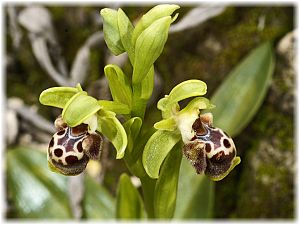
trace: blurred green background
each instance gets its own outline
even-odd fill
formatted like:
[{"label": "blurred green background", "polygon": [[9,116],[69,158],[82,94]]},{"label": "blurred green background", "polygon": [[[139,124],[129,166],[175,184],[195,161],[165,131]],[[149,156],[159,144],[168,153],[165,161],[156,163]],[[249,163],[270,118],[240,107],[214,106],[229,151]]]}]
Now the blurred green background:
[{"label": "blurred green background", "polygon": [[[207,97],[210,98],[223,83],[225,78],[244,57],[261,44],[267,41],[271,42],[275,57],[274,73],[261,104],[248,125],[236,134],[234,140],[242,162],[223,180],[215,183],[215,193],[209,217],[226,219],[295,218],[295,117],[294,113],[295,101],[295,31],[295,5],[275,5],[227,6],[218,13],[192,27],[170,33],[165,49],[155,65],[158,76],[154,93],[145,121],[150,126],[160,119],[160,113],[156,108],[156,102],[177,84],[188,79],[199,79],[205,81],[208,87]],[[110,145],[106,143],[100,163],[95,162],[90,164],[85,175],[78,178],[71,178],[52,173],[47,169],[46,151],[53,127],[51,123],[61,113],[56,109],[39,105],[38,96],[44,89],[59,85],[48,72],[33,52],[33,42],[41,37],[45,38],[53,65],[63,74],[64,68],[68,69],[63,77],[67,78],[79,50],[96,31],[99,38],[102,28],[99,12],[102,7],[121,7],[132,21],[137,19],[153,5],[123,5],[87,6],[83,5],[73,6],[47,5],[39,6],[46,10],[50,19],[37,28],[33,25],[36,18],[31,15],[21,16],[27,8],[23,5],[6,4],[4,8],[5,16],[5,62],[7,109],[5,115],[7,124],[5,181],[6,199],[6,218],[11,219],[60,219],[64,218],[103,219],[113,219],[115,215],[115,196],[119,175],[127,171],[123,160],[115,160],[115,154]],[[87,68],[87,75],[81,84],[84,89],[97,98],[109,99],[108,89],[103,73],[104,66],[116,59],[111,58],[104,41],[96,41],[89,48],[88,63],[83,60],[80,68]],[[181,5],[178,22],[199,5]],[[129,62],[125,60],[122,64],[125,71],[131,71]],[[189,216],[194,219],[204,218],[201,214]],[[240,89],[246,88],[248,83],[241,83]],[[53,33],[56,42],[51,44],[52,37]],[[23,25],[29,23],[29,28]],[[59,66],[62,61],[64,66]],[[51,26],[47,27],[49,21]]]}]

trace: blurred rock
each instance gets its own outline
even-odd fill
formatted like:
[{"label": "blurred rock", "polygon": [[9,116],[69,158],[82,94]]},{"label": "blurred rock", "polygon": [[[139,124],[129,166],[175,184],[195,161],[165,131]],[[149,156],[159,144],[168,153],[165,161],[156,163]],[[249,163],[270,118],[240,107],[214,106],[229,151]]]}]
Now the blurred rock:
[{"label": "blurred rock", "polygon": [[295,58],[296,54],[296,31],[292,31],[286,35],[282,38],[277,46],[277,50],[278,56],[276,72],[274,78],[274,80],[271,86],[271,92],[269,96],[269,101],[278,106],[278,109],[287,114],[293,115],[294,111],[295,99],[296,90],[295,86],[296,68],[296,62]]},{"label": "blurred rock", "polygon": [[21,11],[18,17],[18,20],[21,25],[25,27],[28,31],[37,35],[39,35],[47,37],[48,41],[52,42],[56,39],[54,37],[52,24],[51,20],[51,16],[49,12],[46,8],[39,6],[29,6]]},{"label": "blurred rock", "polygon": [[5,113],[6,113],[6,119],[5,117],[6,127],[5,131],[6,137],[6,141],[8,145],[15,143],[17,137],[18,131],[18,122],[17,115],[15,111],[11,109],[7,109]]},{"label": "blurred rock", "polygon": [[189,11],[181,20],[170,27],[170,33],[181,32],[194,27],[198,26],[203,23],[209,19],[214,17],[220,14],[224,11],[226,7],[223,5],[218,4],[218,5],[211,4],[211,5],[208,4],[204,6],[199,6]]}]

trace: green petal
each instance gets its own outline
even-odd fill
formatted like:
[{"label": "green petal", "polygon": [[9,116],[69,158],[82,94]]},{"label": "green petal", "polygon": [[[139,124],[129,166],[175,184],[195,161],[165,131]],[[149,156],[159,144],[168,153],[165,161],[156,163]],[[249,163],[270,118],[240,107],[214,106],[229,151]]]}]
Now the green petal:
[{"label": "green petal", "polygon": [[127,144],[127,136],[124,128],[118,119],[110,113],[107,113],[110,111],[106,111],[101,109],[97,114],[97,118],[98,124],[97,130],[109,139],[109,140],[114,146],[117,152],[117,154],[116,158],[119,159],[123,157],[125,153],[125,151]]},{"label": "green petal", "polygon": [[188,104],[185,108],[180,111],[180,113],[186,113],[190,112],[195,111],[195,110],[199,112],[199,110],[206,109],[211,109],[215,107],[214,105],[210,103],[210,102],[207,98],[201,97],[197,97],[188,103]]}]

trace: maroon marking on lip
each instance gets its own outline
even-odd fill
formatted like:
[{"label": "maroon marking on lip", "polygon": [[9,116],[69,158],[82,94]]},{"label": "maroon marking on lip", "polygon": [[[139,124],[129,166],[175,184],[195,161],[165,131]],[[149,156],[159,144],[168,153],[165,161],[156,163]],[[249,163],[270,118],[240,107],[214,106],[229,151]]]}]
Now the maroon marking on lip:
[{"label": "maroon marking on lip", "polygon": [[62,135],[65,133],[65,130],[60,130],[62,131],[57,132],[57,135],[61,136]]},{"label": "maroon marking on lip", "polygon": [[59,148],[55,149],[54,152],[55,156],[60,157],[63,155],[63,150]]},{"label": "maroon marking on lip", "polygon": [[207,134],[207,131],[204,127],[202,123],[200,118],[196,119],[192,126],[192,128],[197,134],[198,135],[203,135]]},{"label": "maroon marking on lip", "polygon": [[211,150],[211,146],[210,143],[206,143],[205,145],[205,149],[208,154]]},{"label": "maroon marking on lip", "polygon": [[73,164],[78,162],[78,158],[75,156],[69,155],[71,156],[67,156],[65,160],[66,160],[67,164]]},{"label": "maroon marking on lip", "polygon": [[231,145],[228,139],[225,139],[224,138],[223,143],[226,148],[230,148],[231,146]]},{"label": "maroon marking on lip", "polygon": [[193,141],[197,139],[197,136],[196,135],[193,137],[192,138],[190,141]]},{"label": "maroon marking on lip", "polygon": [[82,142],[81,140],[77,145],[77,148],[78,152],[82,152],[83,151]]},{"label": "maroon marking on lip", "polygon": [[49,144],[49,148],[52,147],[53,147],[54,143],[54,139],[53,136]]}]

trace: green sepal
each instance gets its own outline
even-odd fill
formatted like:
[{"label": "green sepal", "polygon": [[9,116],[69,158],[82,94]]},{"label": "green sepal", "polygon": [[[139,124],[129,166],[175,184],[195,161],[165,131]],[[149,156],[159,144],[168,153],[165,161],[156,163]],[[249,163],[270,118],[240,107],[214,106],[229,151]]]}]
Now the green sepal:
[{"label": "green sepal", "polygon": [[155,179],[159,177],[159,172],[161,165],[163,162],[165,158],[174,146],[176,143],[180,141],[181,137],[179,133],[172,132],[170,131],[158,130],[152,135],[145,146],[142,158],[142,160],[145,170],[150,177]]},{"label": "green sepal", "polygon": [[110,50],[114,55],[118,55],[124,52],[125,51],[123,46],[121,40],[118,27],[118,15],[117,11],[112,9],[106,8],[105,8],[100,11],[100,13],[103,19],[103,25],[104,39],[107,45]]},{"label": "green sepal", "polygon": [[158,5],[149,10],[146,14],[144,14],[137,24],[133,32],[132,37],[132,43],[134,44],[137,42],[136,41],[142,32],[147,28],[154,22],[159,19],[163,17],[170,16],[172,15],[174,11],[180,8],[181,7],[177,5],[167,4],[162,4]]},{"label": "green sepal", "polygon": [[[206,94],[207,88],[206,84],[202,81],[198,80],[187,80],[177,85],[171,90],[170,94],[159,100],[157,106],[162,112],[163,118],[165,119],[169,117],[176,112],[179,111],[179,107],[178,102],[185,99],[192,97],[201,96],[205,94]],[[200,102],[196,104],[203,105]],[[194,102],[191,104],[195,104]],[[199,100],[194,100],[197,101]],[[213,106],[208,106],[211,107]]]},{"label": "green sepal", "polygon": [[182,100],[192,97],[205,95],[207,90],[207,86],[206,83],[200,80],[188,80],[183,82],[182,82],[174,87],[171,91],[168,97],[167,107]]},{"label": "green sepal", "polygon": [[129,151],[128,150],[128,154],[130,154],[134,146],[135,141],[140,131],[142,125],[142,121],[141,118],[137,117],[134,117],[124,123],[123,125],[126,132],[127,133],[128,143],[127,147]]},{"label": "green sepal", "polygon": [[175,119],[171,117],[172,118],[165,119],[158,122],[154,124],[154,128],[155,128],[159,130],[164,130],[173,131],[177,129],[177,125]]},{"label": "green sepal", "polygon": [[144,117],[144,114],[148,99],[151,97],[153,91],[154,83],[154,67],[152,66],[148,72],[146,76],[142,81],[141,83],[133,84],[133,91],[132,110],[132,116],[136,116],[142,118]]},{"label": "green sepal", "polygon": [[117,192],[117,201],[116,214],[116,218],[121,219],[140,219],[145,218],[146,215],[144,206],[143,201],[138,191],[134,186],[131,181],[129,176],[125,173],[120,176]]},{"label": "green sepal", "polygon": [[101,108],[96,99],[90,96],[88,96],[86,92],[80,92],[76,94],[66,103],[66,104],[62,112],[62,117],[64,121],[69,125],[67,126],[74,127],[79,125],[82,123],[93,115]]},{"label": "green sepal", "polygon": [[154,66],[151,66],[147,74],[146,73],[146,77],[142,80],[141,85],[141,93],[140,98],[144,100],[148,100],[151,96],[153,91],[154,83]]},{"label": "green sepal", "polygon": [[212,177],[207,174],[206,174],[211,180],[215,181],[219,181],[226,177],[234,168],[234,167],[238,165],[241,161],[240,156],[239,158],[238,156],[234,158],[230,167],[225,173],[218,176]]},{"label": "green sepal", "polygon": [[120,102],[129,106],[131,105],[132,93],[130,82],[128,78],[118,66],[110,64],[111,65],[107,65],[104,69],[105,74],[109,82],[109,85],[112,96],[114,101]]},{"label": "green sepal", "polygon": [[124,128],[120,122],[115,116],[115,113],[101,109],[100,109],[97,114],[97,119],[98,125],[97,130],[101,133],[108,138],[108,139],[114,146],[117,152],[116,158],[119,159],[123,158],[127,144],[127,136]]},{"label": "green sepal", "polygon": [[167,40],[168,35],[168,31],[172,20],[170,16],[165,17],[161,18],[152,23],[149,27],[144,30],[138,38],[135,45],[135,56],[133,73],[132,80],[134,84],[141,82],[145,77],[155,61],[161,54],[164,46]]},{"label": "green sepal", "polygon": [[134,28],[134,27],[131,22],[127,16],[121,8],[119,8],[117,12],[117,18],[119,33],[122,44],[127,53],[132,64],[133,66],[134,60],[134,46],[132,43],[132,39],[131,39]]},{"label": "green sepal", "polygon": [[40,103],[44,105],[52,106],[60,108],[64,108],[64,107],[69,100],[77,93],[79,92],[79,89],[78,88],[68,87],[53,87],[45,90],[40,94],[39,99]]},{"label": "green sepal", "polygon": [[130,109],[128,105],[118,102],[114,101],[104,100],[99,100],[98,102],[99,104],[104,110],[111,111],[117,114],[122,114],[127,115],[125,114],[130,114]]}]

